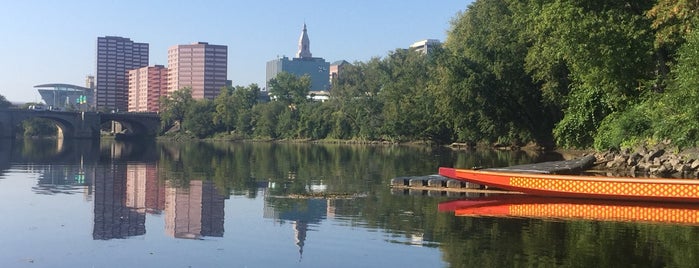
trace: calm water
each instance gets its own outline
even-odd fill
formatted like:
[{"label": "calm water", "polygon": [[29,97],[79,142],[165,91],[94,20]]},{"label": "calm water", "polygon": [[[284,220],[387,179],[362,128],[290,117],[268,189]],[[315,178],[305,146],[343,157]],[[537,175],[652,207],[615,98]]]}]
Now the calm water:
[{"label": "calm water", "polygon": [[[106,141],[99,143],[80,143],[48,141],[11,141],[0,141],[0,267],[532,267],[697,267],[699,263],[699,229],[690,225],[680,224],[514,217],[461,216],[438,210],[438,204],[461,198],[392,191],[388,184],[393,177],[434,174],[439,166],[472,167],[504,166],[554,159],[558,156],[505,152],[455,152],[425,148],[291,144],[231,144],[154,142],[137,144]],[[682,216],[695,215],[699,208],[681,208]],[[654,208],[639,208],[646,213]],[[616,213],[604,207],[604,213]]]}]

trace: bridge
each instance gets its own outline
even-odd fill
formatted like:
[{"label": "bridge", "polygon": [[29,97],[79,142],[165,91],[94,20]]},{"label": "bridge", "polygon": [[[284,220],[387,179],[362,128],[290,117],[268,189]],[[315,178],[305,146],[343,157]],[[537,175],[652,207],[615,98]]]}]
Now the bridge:
[{"label": "bridge", "polygon": [[54,122],[58,128],[58,134],[59,138],[77,139],[99,139],[100,135],[100,126],[104,123],[112,121],[120,123],[122,127],[122,134],[126,137],[153,137],[158,134],[160,127],[160,118],[158,114],[152,113],[111,113],[89,112],[49,111],[44,111],[17,109],[0,109],[0,138],[13,138],[16,132],[16,128],[20,127],[21,122],[33,118],[42,118],[50,120]]}]

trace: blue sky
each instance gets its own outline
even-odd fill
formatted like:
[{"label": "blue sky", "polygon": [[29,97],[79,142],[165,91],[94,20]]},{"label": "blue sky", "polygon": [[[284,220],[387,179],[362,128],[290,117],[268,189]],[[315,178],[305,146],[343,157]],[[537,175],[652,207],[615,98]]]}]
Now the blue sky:
[{"label": "blue sky", "polygon": [[0,14],[0,94],[15,102],[41,101],[33,86],[48,83],[67,83],[83,86],[86,75],[95,73],[96,37],[110,35],[127,37],[136,42],[150,43],[150,65],[160,64],[167,65],[167,48],[173,45],[203,42],[228,46],[228,77],[235,85],[264,84],[266,62],[280,56],[294,57],[303,23],[307,24],[313,57],[322,57],[331,62],[338,60],[366,61],[373,57],[382,57],[396,48],[404,48],[416,41],[430,38],[444,41],[451,21],[459,11],[465,11],[471,0],[416,1],[412,0],[355,0],[347,1],[273,0],[244,1],[224,0],[201,1],[157,0],[144,1],[128,0],[84,1],[73,0],[49,1],[26,0],[3,3]]}]

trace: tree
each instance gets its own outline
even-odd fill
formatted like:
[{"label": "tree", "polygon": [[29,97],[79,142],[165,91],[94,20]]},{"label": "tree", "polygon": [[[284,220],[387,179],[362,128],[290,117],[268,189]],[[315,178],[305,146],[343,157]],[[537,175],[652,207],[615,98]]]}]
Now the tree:
[{"label": "tree", "polygon": [[[438,56],[437,72],[433,87],[437,95],[436,100],[438,111],[445,125],[453,131],[455,140],[467,142],[478,142],[512,144],[517,145],[531,141],[548,142],[553,123],[556,119],[556,110],[542,100],[542,93],[524,69],[524,64],[530,42],[522,38],[522,33],[526,27],[517,21],[515,0],[475,1],[466,12],[460,14],[454,19],[445,44],[444,53]],[[434,133],[441,133],[438,123]]]},{"label": "tree", "polygon": [[8,101],[5,97],[6,96],[0,95],[0,109],[4,109],[8,108],[12,106],[12,103]]},{"label": "tree", "polygon": [[231,87],[225,87],[221,88],[219,95],[214,99],[214,103],[215,109],[213,116],[213,123],[221,129],[225,129],[229,133],[235,126],[236,121],[237,117],[237,110],[233,102],[232,98],[232,94],[235,89]]},{"label": "tree", "polygon": [[23,132],[23,136],[28,137],[39,137],[37,136],[45,137],[56,136],[58,128],[55,122],[51,120],[42,118],[33,118],[22,121]]},{"label": "tree", "polygon": [[398,49],[387,56],[383,62],[388,78],[382,89],[380,97],[383,104],[382,115],[384,123],[380,132],[387,138],[399,140],[407,140],[428,139],[432,138],[426,132],[435,122],[433,122],[435,107],[434,95],[429,91],[428,86],[432,64],[428,56],[412,50]]},{"label": "tree", "polygon": [[253,107],[252,114],[252,122],[255,127],[253,133],[254,136],[258,138],[269,139],[275,139],[279,137],[277,130],[278,118],[281,112],[288,109],[283,103],[275,101],[267,103],[260,104]]},{"label": "tree", "polygon": [[332,96],[329,104],[333,106],[334,110],[333,115],[334,124],[331,132],[333,137],[342,138],[352,138],[373,140],[379,137],[379,129],[383,123],[382,116],[382,104],[379,98],[380,93],[388,78],[385,70],[385,66],[380,58],[375,57],[365,63],[357,62],[355,64],[346,66],[341,77],[339,77],[336,86],[331,91]]},{"label": "tree", "polygon": [[667,90],[658,101],[648,101],[653,105],[649,105],[648,114],[653,116],[652,121],[654,124],[654,137],[661,139],[670,139],[676,144],[680,146],[695,146],[699,145],[699,33],[695,31],[686,36],[687,41],[681,46],[677,55],[677,65],[672,69],[671,74],[672,79],[669,84]]},{"label": "tree", "polygon": [[652,54],[653,37],[650,30],[650,23],[643,13],[649,9],[652,1],[613,2],[605,1],[553,1],[534,0],[518,5],[517,20],[528,29],[523,34],[523,38],[531,43],[526,59],[526,69],[537,83],[541,83],[545,98],[549,102],[564,110],[562,121],[558,122],[554,130],[554,135],[558,144],[567,147],[588,147],[592,145],[593,139],[601,122],[607,115],[625,110],[636,103],[643,92],[649,88],[649,81],[653,81],[654,64]]},{"label": "tree", "polygon": [[213,102],[209,100],[204,99],[200,100],[195,100],[187,107],[182,125],[186,132],[193,134],[196,138],[205,138],[215,133],[216,128],[212,123],[213,119],[212,119],[215,109]]},{"label": "tree", "polygon": [[287,72],[281,72],[274,78],[269,81],[269,91],[276,101],[279,101],[287,105],[300,104],[308,101],[308,94],[310,90],[311,83],[310,76],[306,75],[299,77]]},{"label": "tree", "polygon": [[253,106],[257,104],[257,100],[260,89],[258,85],[253,83],[246,87],[240,86],[223,88],[220,93],[214,101],[215,109],[213,117],[214,124],[229,132],[234,129],[238,130],[244,133],[249,133],[251,129],[251,111]]},{"label": "tree", "polygon": [[252,109],[258,102],[258,97],[260,90],[259,86],[253,83],[246,87],[236,87],[236,89],[231,96],[231,100],[236,110],[237,115],[235,125],[236,130],[241,134],[248,135],[252,134],[253,125],[252,124]]},{"label": "tree", "polygon": [[191,87],[185,87],[174,92],[169,96],[161,97],[160,102],[160,110],[161,120],[163,127],[171,126],[175,124],[181,125],[185,117],[185,114],[192,102],[194,101],[191,94]]}]

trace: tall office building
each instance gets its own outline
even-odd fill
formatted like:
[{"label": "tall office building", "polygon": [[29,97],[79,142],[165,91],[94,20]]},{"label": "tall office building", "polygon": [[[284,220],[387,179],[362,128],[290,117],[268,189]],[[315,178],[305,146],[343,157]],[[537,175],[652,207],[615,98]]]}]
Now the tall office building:
[{"label": "tall office building", "polygon": [[410,49],[414,49],[416,51],[426,55],[431,53],[434,49],[440,46],[441,46],[441,42],[439,40],[435,39],[426,39],[424,40],[418,41],[414,43],[410,46]]},{"label": "tall office building", "polygon": [[267,62],[266,69],[266,77],[267,89],[269,86],[269,81],[274,78],[281,72],[286,72],[299,77],[306,75],[310,76],[311,80],[311,86],[310,91],[328,91],[330,86],[329,79],[329,71],[330,63],[319,57],[312,57],[310,50],[310,41],[308,37],[306,25],[304,24],[298,45],[298,50],[295,58],[291,59],[284,57]]},{"label": "tall office building", "polygon": [[85,83],[85,87],[87,88],[94,89],[95,87],[95,77],[92,75],[87,75],[86,78]]},{"label": "tall office building", "polygon": [[227,85],[227,46],[223,45],[212,45],[205,42],[199,42],[194,44],[184,45],[178,45],[170,47],[168,51],[168,94],[185,87],[191,87],[192,91],[192,97],[195,99],[214,99],[219,93],[221,88]]},{"label": "tall office building", "polygon": [[162,65],[155,65],[132,70],[129,70],[128,105],[128,112],[159,112],[159,100],[161,95],[165,95],[167,89],[168,77],[168,70]]},{"label": "tall office building", "polygon": [[149,45],[146,43],[137,43],[132,41],[128,38],[113,36],[107,36],[105,37],[98,37],[97,44],[97,51],[95,103],[98,110],[119,110],[126,111],[128,107],[128,70],[135,69],[148,66],[149,54]]}]

